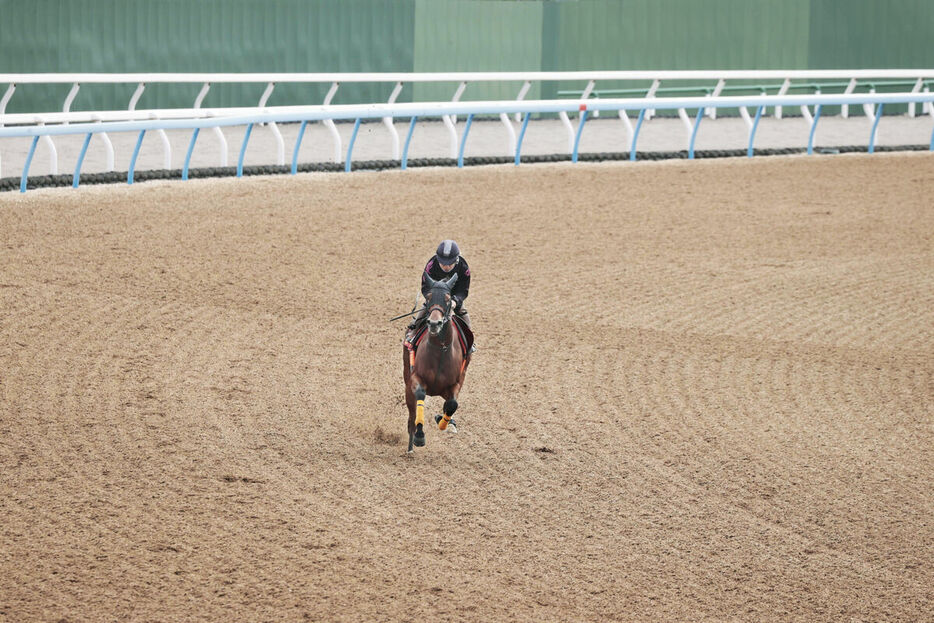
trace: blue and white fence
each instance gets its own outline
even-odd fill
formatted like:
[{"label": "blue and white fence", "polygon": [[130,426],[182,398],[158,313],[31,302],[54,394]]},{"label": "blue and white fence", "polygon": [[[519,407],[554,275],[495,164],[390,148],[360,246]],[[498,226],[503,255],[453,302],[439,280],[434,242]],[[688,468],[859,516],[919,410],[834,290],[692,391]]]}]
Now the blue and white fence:
[{"label": "blue and white fence", "polygon": [[[7,85],[0,100],[0,126],[156,119],[196,119],[213,116],[246,115],[284,109],[267,107],[277,84],[325,84],[330,86],[321,106],[329,106],[343,83],[386,84],[388,94],[387,104],[394,104],[405,88],[426,83],[449,85],[454,89],[450,102],[458,102],[471,87],[495,84],[517,87],[515,102],[523,101],[533,85],[549,82],[576,89],[557,92],[571,100],[607,99],[614,97],[649,99],[697,93],[714,98],[731,93],[756,92],[766,95],[819,94],[824,91],[838,91],[843,95],[873,93],[880,88],[915,94],[929,92],[934,82],[934,69],[870,69],[862,70],[763,70],[653,71],[378,73],[175,73],[127,74],[0,74],[0,85]],[[37,84],[71,85],[58,113],[6,114],[6,109],[18,88]],[[83,84],[136,85],[126,110],[70,112]],[[198,84],[202,85],[190,109],[136,110],[148,86],[158,84]],[[266,84],[257,106],[242,108],[202,108],[213,84]],[[457,157],[459,141],[455,115],[445,115],[441,118],[448,133],[450,158]],[[340,163],[344,152],[340,136],[331,118],[322,120],[333,141],[331,160]],[[392,140],[391,157],[398,160],[401,155],[401,139],[389,116],[382,120]],[[507,135],[507,155],[515,151],[517,134],[506,113],[499,114]],[[277,144],[276,162],[285,164],[285,143],[275,123],[267,125]],[[568,151],[572,151],[576,133],[567,111],[558,111],[567,136]],[[51,136],[43,139],[50,155],[49,172],[57,174],[57,151]],[[218,125],[212,129],[221,146],[219,166],[227,166],[226,138]],[[171,168],[172,156],[168,138],[161,129],[164,168]],[[113,171],[113,147],[107,134],[98,132],[107,151],[107,171]],[[678,110],[689,140],[694,124],[684,108]],[[753,122],[751,113],[743,106],[738,111],[750,128]],[[633,126],[623,111],[621,118],[631,135]],[[908,117],[916,115],[915,103],[908,102]],[[782,118],[782,104],[772,110],[773,117]],[[717,107],[707,106],[707,116],[715,119]],[[849,117],[849,105],[843,104],[839,116]],[[800,113],[810,121],[811,112],[804,106]],[[651,119],[656,109],[648,108],[644,119]],[[934,114],[934,107],[927,104],[922,112]],[[625,89],[610,88],[620,84],[632,85]]]},{"label": "blue and white fence", "polygon": [[[934,93],[905,92],[895,93],[777,95],[734,97],[714,96],[679,98],[625,98],[615,99],[504,101],[474,102],[392,103],[357,106],[315,106],[254,109],[221,109],[203,111],[198,119],[184,114],[191,111],[145,111],[150,116],[170,117],[177,114],[178,118],[131,119],[143,111],[111,111],[116,120],[103,121],[101,113],[54,113],[45,116],[41,124],[0,127],[0,137],[33,137],[21,178],[21,191],[25,193],[28,174],[38,140],[63,135],[85,135],[85,140],[74,170],[73,185],[79,186],[81,168],[91,137],[109,132],[139,132],[128,172],[128,183],[132,183],[139,149],[146,132],[173,129],[191,129],[192,134],[182,170],[182,179],[187,179],[192,152],[201,129],[247,125],[237,167],[237,175],[242,176],[244,157],[253,127],[257,124],[301,123],[292,158],[292,173],[296,173],[298,152],[307,124],[315,121],[356,120],[344,161],[346,170],[350,172],[355,139],[362,119],[390,119],[410,118],[408,133],[399,157],[401,169],[405,169],[413,130],[419,118],[466,116],[466,124],[456,146],[457,166],[463,166],[464,152],[473,119],[478,115],[520,116],[522,122],[513,153],[516,166],[520,163],[523,138],[531,116],[535,114],[556,113],[566,120],[569,113],[580,112],[580,119],[570,144],[571,160],[576,163],[581,136],[589,115],[614,110],[624,122],[629,133],[628,148],[631,160],[635,160],[640,129],[650,112],[659,110],[698,111],[689,125],[688,158],[694,158],[694,146],[698,128],[706,111],[723,109],[755,109],[754,119],[749,115],[748,156],[753,156],[756,130],[766,108],[796,106],[808,111],[810,130],[807,152],[812,154],[814,135],[823,107],[863,105],[871,121],[871,130],[868,137],[868,152],[874,152],[876,132],[886,104],[922,104],[934,117]],[[23,122],[22,116],[7,115],[0,118],[6,125],[12,121]],[[636,124],[630,123],[627,111],[638,112]],[[934,152],[934,131],[929,147]],[[129,120],[119,120],[127,114]]]}]

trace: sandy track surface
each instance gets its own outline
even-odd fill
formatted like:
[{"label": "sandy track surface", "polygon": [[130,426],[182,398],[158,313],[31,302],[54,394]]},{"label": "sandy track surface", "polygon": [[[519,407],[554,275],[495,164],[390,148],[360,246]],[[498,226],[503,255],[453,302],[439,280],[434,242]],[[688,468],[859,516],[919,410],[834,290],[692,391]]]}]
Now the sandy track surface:
[{"label": "sandy track surface", "polygon": [[[37,191],[0,197],[0,621],[212,620],[921,621],[934,611],[934,162],[928,154],[481,168],[200,181]],[[440,238],[458,238],[475,274],[468,304],[480,344],[461,396],[457,436],[429,429],[426,447],[407,459],[399,325],[385,320],[410,308],[420,268]]]}]

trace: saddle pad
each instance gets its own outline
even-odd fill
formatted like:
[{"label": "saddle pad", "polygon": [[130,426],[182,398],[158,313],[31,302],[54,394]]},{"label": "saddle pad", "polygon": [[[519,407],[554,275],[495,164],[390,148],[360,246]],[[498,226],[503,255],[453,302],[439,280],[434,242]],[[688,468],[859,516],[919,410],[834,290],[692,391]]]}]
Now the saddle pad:
[{"label": "saddle pad", "polygon": [[461,343],[461,345],[465,354],[469,353],[474,341],[474,336],[472,331],[460,317],[455,315],[454,317],[455,321],[454,325],[458,330],[458,337]]}]

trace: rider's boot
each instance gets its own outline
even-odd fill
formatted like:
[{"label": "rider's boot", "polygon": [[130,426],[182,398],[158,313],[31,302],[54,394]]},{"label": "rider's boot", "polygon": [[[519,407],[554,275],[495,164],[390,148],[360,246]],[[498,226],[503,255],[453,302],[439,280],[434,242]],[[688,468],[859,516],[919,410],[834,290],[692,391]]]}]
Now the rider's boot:
[{"label": "rider's boot", "polygon": [[[466,310],[465,310],[458,314],[458,315],[464,322],[471,331],[472,329],[470,320],[469,315]],[[476,339],[467,354],[470,355],[477,351],[476,344]]]},{"label": "rider's boot", "polygon": [[425,315],[425,309],[424,306],[412,320],[408,326],[404,341],[410,351],[414,349],[414,345],[413,340],[416,333],[416,327],[418,326],[419,322]]}]

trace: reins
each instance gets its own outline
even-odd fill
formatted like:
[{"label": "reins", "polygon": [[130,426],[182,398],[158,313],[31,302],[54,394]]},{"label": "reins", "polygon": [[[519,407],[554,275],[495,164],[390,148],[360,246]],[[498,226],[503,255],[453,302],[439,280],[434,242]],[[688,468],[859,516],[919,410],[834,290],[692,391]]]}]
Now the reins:
[{"label": "reins", "polygon": [[410,316],[419,313],[420,310],[413,310],[413,311],[397,316],[388,320],[390,322]]}]

